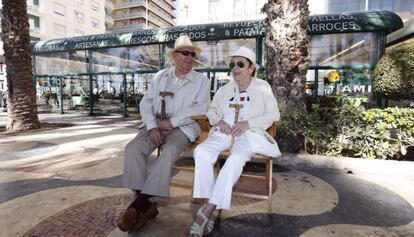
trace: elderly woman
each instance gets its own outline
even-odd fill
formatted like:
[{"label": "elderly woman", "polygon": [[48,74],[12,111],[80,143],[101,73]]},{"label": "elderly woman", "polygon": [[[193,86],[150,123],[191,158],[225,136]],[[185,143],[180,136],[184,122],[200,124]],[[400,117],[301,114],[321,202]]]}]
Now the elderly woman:
[{"label": "elderly woman", "polygon": [[[231,82],[219,89],[215,95],[208,109],[207,116],[210,122],[214,126],[210,132],[208,138],[194,150],[195,172],[193,197],[207,199],[207,204],[203,205],[197,212],[196,219],[192,225],[190,232],[192,236],[202,236],[211,232],[214,224],[212,217],[215,209],[229,209],[231,204],[231,195],[233,186],[239,178],[246,162],[250,160],[253,154],[245,132],[249,129],[255,128],[266,129],[279,119],[279,114],[277,102],[270,86],[266,81],[257,79],[255,75],[258,68],[255,62],[255,53],[246,47],[242,47],[230,56]],[[220,152],[230,148],[231,154],[227,159],[216,180],[215,180],[213,168]]]}]

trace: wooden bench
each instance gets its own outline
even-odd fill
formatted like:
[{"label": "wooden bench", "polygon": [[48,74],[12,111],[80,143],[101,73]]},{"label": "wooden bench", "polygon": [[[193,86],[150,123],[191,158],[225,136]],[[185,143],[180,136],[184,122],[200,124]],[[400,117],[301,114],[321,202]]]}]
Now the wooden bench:
[{"label": "wooden bench", "polygon": [[[233,191],[232,195],[264,200],[268,200],[268,213],[272,213],[272,191],[273,181],[272,177],[273,169],[273,158],[259,154],[255,154],[252,159],[264,160],[266,164],[265,175],[260,175],[242,174],[241,177],[251,179],[259,180],[263,181],[265,186],[267,195],[260,195],[258,194],[239,191]],[[187,146],[186,151],[192,151],[195,147],[206,139],[208,135],[210,129],[210,125],[206,116],[193,116],[192,118],[197,121],[201,128],[201,132],[197,139],[193,142]],[[194,184],[189,182],[178,181],[173,179],[169,182],[173,186],[192,189]],[[276,122],[266,130],[270,135],[274,137],[276,133],[278,123]],[[194,167],[186,167],[175,165],[174,164],[173,168],[180,171],[190,171],[194,172]],[[221,152],[219,157],[227,157],[231,154],[229,150],[224,150],[226,151]],[[219,159],[218,159],[215,165],[216,175],[219,171],[220,170]],[[218,214],[221,215],[221,209]]]}]

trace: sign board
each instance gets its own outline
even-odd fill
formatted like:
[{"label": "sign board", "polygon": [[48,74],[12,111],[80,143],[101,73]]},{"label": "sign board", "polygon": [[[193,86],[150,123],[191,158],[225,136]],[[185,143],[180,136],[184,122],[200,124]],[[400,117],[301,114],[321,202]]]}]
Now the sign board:
[{"label": "sign board", "polygon": [[[117,32],[95,35],[82,36],[70,38],[45,41],[40,41],[33,45],[33,54],[40,54],[52,52],[76,50],[97,49],[101,48],[144,45],[148,44],[171,43],[181,35],[186,34],[194,41],[204,41],[226,39],[249,38],[264,36],[266,25],[265,19],[256,21],[246,21],[199,25],[177,26],[167,28],[155,29],[148,29],[139,31],[127,32]],[[318,15],[310,16],[308,24],[308,34],[315,34],[342,33],[353,32],[360,32],[381,31],[389,33],[403,27],[403,22],[396,14],[386,11],[374,11],[376,12],[353,13]]]}]

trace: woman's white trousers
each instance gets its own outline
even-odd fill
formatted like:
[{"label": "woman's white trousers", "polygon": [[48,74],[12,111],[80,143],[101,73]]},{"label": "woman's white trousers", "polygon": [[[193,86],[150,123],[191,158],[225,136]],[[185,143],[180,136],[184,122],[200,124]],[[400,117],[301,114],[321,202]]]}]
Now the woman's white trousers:
[{"label": "woman's white trousers", "polygon": [[214,166],[220,152],[230,148],[231,136],[224,134],[217,130],[210,133],[207,139],[202,143],[198,145],[194,151],[195,167],[194,183],[193,198],[207,198],[209,203],[216,205],[216,209],[229,209],[231,204],[231,197],[233,185],[237,182],[242,172],[244,166],[247,161],[249,161],[253,154],[251,150],[245,134],[243,134],[235,138],[234,144],[231,150],[231,155],[227,158],[225,163],[218,175],[216,180],[214,174]]}]

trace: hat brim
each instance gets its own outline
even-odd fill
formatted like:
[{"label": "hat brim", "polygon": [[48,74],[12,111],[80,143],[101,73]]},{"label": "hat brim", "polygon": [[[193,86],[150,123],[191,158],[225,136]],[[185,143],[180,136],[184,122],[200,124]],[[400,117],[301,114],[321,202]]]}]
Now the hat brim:
[{"label": "hat brim", "polygon": [[242,57],[247,59],[252,62],[253,66],[257,69],[255,70],[259,70],[259,65],[255,62],[253,61],[249,58],[244,55],[243,55],[233,54],[235,55],[228,56],[226,61],[228,65],[229,64],[230,64],[232,57]]},{"label": "hat brim", "polygon": [[183,45],[184,46],[179,46],[175,48],[171,49],[167,52],[167,55],[168,59],[172,59],[172,54],[177,51],[184,48],[192,48],[196,54],[196,58],[197,57],[200,55],[201,49],[195,46]]}]

